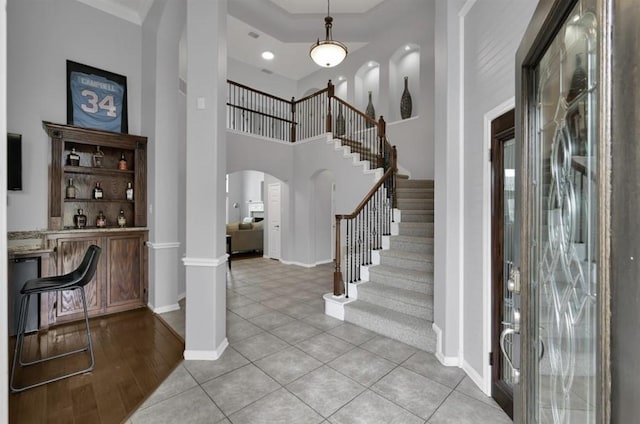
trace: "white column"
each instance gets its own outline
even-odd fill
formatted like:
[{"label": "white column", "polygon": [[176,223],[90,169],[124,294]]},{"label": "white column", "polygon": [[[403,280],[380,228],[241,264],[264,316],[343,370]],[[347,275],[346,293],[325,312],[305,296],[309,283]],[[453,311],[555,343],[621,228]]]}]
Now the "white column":
[{"label": "white column", "polygon": [[225,235],[226,113],[226,34],[227,0],[187,0],[187,139],[186,162],[186,255],[184,262],[186,269],[186,338],[185,359],[215,360],[220,356],[228,344],[226,337],[226,252]]},{"label": "white column", "polygon": [[181,2],[155,2],[148,14],[143,25],[142,73],[148,82],[142,86],[142,133],[149,137],[148,150],[148,219],[150,230],[148,246],[149,250],[149,288],[148,305],[156,314],[178,309],[178,271],[182,266],[179,256],[180,243],[178,235],[179,227],[185,223],[178,221],[180,203],[175,200],[184,188],[179,186],[179,173],[184,164],[178,161],[180,144],[185,142],[185,135],[179,122],[180,117],[184,121],[184,111],[180,109],[180,94],[178,89],[179,69],[179,43],[186,21],[186,6]]},{"label": "white column", "polygon": [[466,0],[436,0],[435,35],[435,126],[434,162],[435,184],[434,285],[434,327],[437,337],[436,357],[446,365],[460,365],[460,331],[462,310],[460,306],[461,292],[462,247],[461,242],[462,210],[462,145],[460,124],[461,102],[460,45],[458,12]]}]

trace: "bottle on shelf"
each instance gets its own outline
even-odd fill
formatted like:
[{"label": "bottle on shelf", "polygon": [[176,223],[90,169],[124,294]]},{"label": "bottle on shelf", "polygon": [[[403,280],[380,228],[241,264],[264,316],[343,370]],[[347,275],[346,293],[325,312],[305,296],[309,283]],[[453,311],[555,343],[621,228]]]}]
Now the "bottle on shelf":
[{"label": "bottle on shelf", "polygon": [[75,146],[67,156],[67,165],[72,166],[79,166],[80,158],[80,157],[76,152]]},{"label": "bottle on shelf", "polygon": [[96,227],[99,228],[104,228],[108,225],[107,224],[106,218],[102,211],[99,211],[99,212],[96,218]]},{"label": "bottle on shelf", "polygon": [[128,168],[126,159],[124,153],[121,153],[121,157],[118,163],[118,169],[121,170],[127,170]]},{"label": "bottle on shelf", "polygon": [[93,190],[93,198],[97,200],[103,199],[103,190],[101,187],[101,186],[100,182],[96,182],[96,185]]},{"label": "bottle on shelf", "polygon": [[96,146],[96,151],[93,155],[93,166],[96,167],[102,167],[103,163],[104,153],[101,151],[100,146]]},{"label": "bottle on shelf", "polygon": [[76,215],[74,215],[74,223],[77,229],[86,228],[87,219],[86,215],[84,213],[83,209],[78,209]]},{"label": "bottle on shelf", "polygon": [[67,186],[65,192],[65,197],[68,199],[75,199],[76,197],[77,190],[73,183],[73,179],[71,178],[70,178]]},{"label": "bottle on shelf", "polygon": [[124,210],[121,209],[119,214],[117,218],[117,222],[119,226],[120,227],[122,228],[126,226],[126,218],[124,214]]},{"label": "bottle on shelf", "polygon": [[132,184],[133,183],[129,182],[127,183],[126,194],[126,199],[129,201],[133,201],[134,199],[134,194]]}]

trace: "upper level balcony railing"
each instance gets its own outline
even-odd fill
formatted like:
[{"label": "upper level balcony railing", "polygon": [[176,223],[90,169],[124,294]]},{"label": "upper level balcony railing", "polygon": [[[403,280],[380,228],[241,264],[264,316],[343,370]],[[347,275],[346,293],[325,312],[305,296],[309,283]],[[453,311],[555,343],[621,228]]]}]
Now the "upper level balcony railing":
[{"label": "upper level balcony railing", "polygon": [[336,214],[336,251],[334,279],[334,295],[339,296],[345,294],[348,298],[348,283],[358,281],[360,277],[360,266],[371,264],[371,250],[382,249],[382,236],[390,234],[395,198],[397,163],[397,151],[388,142],[386,135],[386,126],[383,116],[376,120],[334,95],[334,87],[330,80],[327,87],[299,100],[281,98],[228,80],[227,109],[227,128],[292,143],[324,134],[329,132],[353,153],[358,153],[361,160],[368,160],[374,168],[384,168],[384,174],[351,214]]}]

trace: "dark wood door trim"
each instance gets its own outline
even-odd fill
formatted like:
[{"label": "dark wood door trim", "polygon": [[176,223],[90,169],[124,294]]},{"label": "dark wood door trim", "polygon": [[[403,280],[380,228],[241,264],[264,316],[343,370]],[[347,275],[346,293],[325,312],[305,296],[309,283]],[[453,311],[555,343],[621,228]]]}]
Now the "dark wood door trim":
[{"label": "dark wood door trim", "polygon": [[515,134],[515,110],[510,110],[492,121],[491,126],[492,194],[491,204],[492,222],[491,236],[492,262],[492,391],[492,396],[507,414],[513,419],[513,389],[503,381],[501,373],[504,361],[500,347],[499,340],[502,329],[503,293],[505,282],[502,274],[504,255],[504,248],[503,244],[504,236],[504,199],[503,193],[504,187],[503,166],[504,162],[502,144],[506,141],[513,139]]}]

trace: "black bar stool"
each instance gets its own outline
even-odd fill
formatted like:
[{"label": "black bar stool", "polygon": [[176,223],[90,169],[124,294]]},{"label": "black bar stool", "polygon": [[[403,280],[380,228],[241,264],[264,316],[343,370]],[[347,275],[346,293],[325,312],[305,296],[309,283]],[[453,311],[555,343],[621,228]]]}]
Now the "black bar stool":
[{"label": "black bar stool", "polygon": [[[95,362],[89,324],[85,291],[85,287],[92,279],[95,274],[100,254],[101,248],[92,244],[87,250],[81,264],[73,271],[64,275],[40,278],[29,280],[24,284],[20,292],[22,296],[20,306],[17,337],[11,373],[10,388],[12,392],[18,392],[84,373],[93,369]],[[75,350],[31,361],[23,361],[22,356],[28,308],[31,296],[49,292],[64,290],[80,290],[83,306],[87,337],[87,345]],[[91,359],[89,367],[60,376],[42,381],[22,387],[15,387],[14,382],[15,372],[17,363],[24,367],[79,353],[89,351]]]}]

